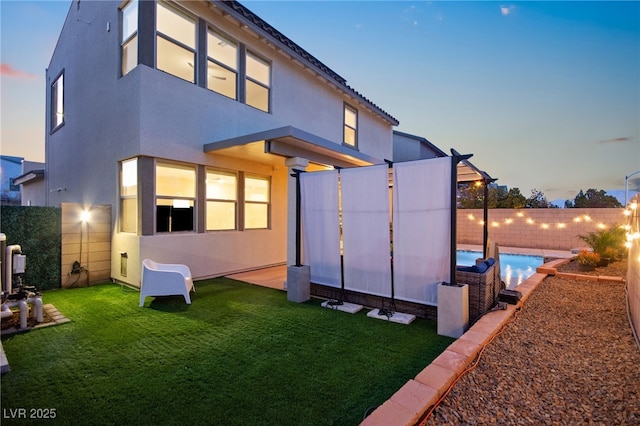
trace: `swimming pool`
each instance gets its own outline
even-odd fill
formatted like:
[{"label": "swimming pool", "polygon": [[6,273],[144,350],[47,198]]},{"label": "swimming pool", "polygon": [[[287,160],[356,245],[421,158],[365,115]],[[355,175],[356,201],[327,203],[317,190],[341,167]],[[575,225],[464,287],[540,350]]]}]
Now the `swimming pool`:
[{"label": "swimming pool", "polygon": [[[536,268],[543,264],[543,257],[539,256],[508,254],[500,254],[501,272],[501,276],[507,288],[513,288],[520,284],[536,272]],[[457,265],[470,266],[474,265],[476,259],[482,257],[482,252],[463,250],[457,250]]]}]

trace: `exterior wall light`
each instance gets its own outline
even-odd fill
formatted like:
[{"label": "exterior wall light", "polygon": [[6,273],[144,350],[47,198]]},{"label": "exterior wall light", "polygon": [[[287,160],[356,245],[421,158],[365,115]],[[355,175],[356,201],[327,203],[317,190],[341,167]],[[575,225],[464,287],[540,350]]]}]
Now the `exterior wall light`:
[{"label": "exterior wall light", "polygon": [[90,220],[90,212],[87,210],[83,210],[80,215],[80,218],[81,222],[86,223]]}]

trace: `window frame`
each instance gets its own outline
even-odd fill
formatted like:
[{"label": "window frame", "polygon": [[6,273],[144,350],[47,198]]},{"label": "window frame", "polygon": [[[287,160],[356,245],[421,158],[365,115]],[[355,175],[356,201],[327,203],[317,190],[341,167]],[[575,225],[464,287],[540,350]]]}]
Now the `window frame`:
[{"label": "window frame", "polygon": [[[272,225],[272,180],[271,176],[249,173],[245,173],[242,177],[243,184],[242,185],[242,217],[243,223],[242,225],[244,230],[267,230],[271,229]],[[260,201],[248,200],[246,195],[247,179],[258,179],[267,181],[268,189],[267,191],[268,201]],[[251,227],[247,226],[247,204],[256,205],[266,205],[266,227]]]},{"label": "window frame", "polygon": [[[271,113],[271,102],[272,80],[272,61],[266,59],[262,56],[248,49],[244,49],[244,63],[245,61],[243,72],[244,98],[243,103],[251,107],[267,113]],[[248,84],[249,83],[255,84],[267,90],[267,101],[266,110],[247,102]],[[250,56],[258,62],[264,63],[268,68],[269,75],[267,84],[249,75],[247,63]]]},{"label": "window frame", "polygon": [[[156,5],[155,24],[155,39],[155,50],[154,61],[155,69],[194,84],[198,84],[198,57],[199,53],[198,32],[198,19],[189,13],[177,7],[172,3],[164,1],[158,1]],[[192,73],[192,80],[188,80],[178,75],[166,70],[162,69],[158,66],[158,40],[161,39],[177,47],[190,52],[193,54]],[[161,6],[193,23],[194,37],[194,46],[192,47],[177,39],[161,31],[158,27],[158,11]]]},{"label": "window frame", "polygon": [[[358,110],[352,106],[345,102],[343,108],[343,145],[351,148],[358,149],[358,131],[359,117]],[[347,123],[347,112],[352,112],[355,116],[355,127],[353,127]],[[347,129],[352,130],[354,135],[354,144],[347,142]]]},{"label": "window frame", "polygon": [[[65,84],[64,80],[65,70],[63,69],[55,78],[50,87],[50,102],[49,106],[50,110],[50,132],[51,134],[55,132],[65,124],[65,98],[64,94],[65,90]],[[57,110],[59,105],[61,107],[61,111]],[[57,101],[61,98],[61,102]]]},{"label": "window frame", "polygon": [[[235,231],[239,229],[239,197],[240,185],[239,183],[240,179],[239,172],[225,170],[207,167],[205,171],[205,232],[214,232]],[[219,229],[209,228],[207,224],[208,214],[208,207],[210,202],[234,204],[234,224],[233,228],[221,228]],[[235,192],[233,200],[221,198],[210,198],[207,191],[209,183],[207,182],[209,173],[214,173],[222,175],[233,176],[235,180]]]},{"label": "window frame", "polygon": [[[154,172],[153,176],[154,182],[154,234],[197,233],[198,180],[197,166],[193,164],[180,163],[161,159],[156,159],[154,163]],[[188,169],[193,171],[193,196],[167,195],[168,194],[158,195],[158,167],[163,166],[168,168],[172,168]],[[164,204],[159,204],[159,200],[172,201],[174,205],[176,201],[186,201],[190,202],[191,216],[191,230],[187,229],[174,231],[172,224],[172,211],[170,208],[168,230],[159,230],[158,206]]]},{"label": "window frame", "polygon": [[[119,173],[120,181],[119,189],[120,207],[119,216],[120,220],[119,227],[119,232],[124,233],[131,233],[138,234],[139,214],[140,205],[138,205],[139,195],[139,174],[138,167],[139,161],[138,157],[131,158],[120,161],[120,175]],[[124,184],[124,164],[135,160],[135,171],[136,187],[135,194],[123,194]],[[125,200],[135,200],[136,204],[135,215],[135,223],[133,227],[136,230],[127,230],[123,229],[124,220],[123,220],[125,208],[124,207]]]},{"label": "window frame", "polygon": [[[236,40],[230,37],[208,24],[206,35],[207,44],[205,53],[206,55],[207,68],[205,87],[209,90],[227,97],[234,100],[239,100],[239,90],[238,86],[240,71],[240,43]],[[235,75],[234,93],[234,97],[231,97],[223,93],[213,89],[209,85],[209,77],[208,68],[210,63],[212,63]],[[235,48],[235,68],[216,58],[210,55],[209,44],[210,38],[210,34],[222,39],[225,41],[233,44]]]},{"label": "window frame", "polygon": [[[135,4],[136,12],[136,19],[139,15],[139,0],[130,0],[120,8],[120,57],[121,63],[120,70],[121,76],[124,76],[133,70],[139,64],[138,55],[139,44],[138,35],[139,28],[138,27],[138,20],[135,21],[135,30],[125,38],[124,36],[125,24],[125,10]],[[125,48],[131,44],[135,42],[135,64],[132,68],[125,71],[125,67],[126,63],[125,58]]]}]

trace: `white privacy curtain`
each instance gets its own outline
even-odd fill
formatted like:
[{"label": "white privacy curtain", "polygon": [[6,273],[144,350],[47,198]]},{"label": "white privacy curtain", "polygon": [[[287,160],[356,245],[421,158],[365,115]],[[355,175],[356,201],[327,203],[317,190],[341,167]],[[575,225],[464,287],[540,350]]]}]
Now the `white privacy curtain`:
[{"label": "white privacy curtain", "polygon": [[443,157],[432,159],[407,162],[394,164],[393,205],[393,229],[394,279],[395,295],[397,299],[432,305],[437,305],[437,286],[442,282],[450,282],[450,243],[451,175],[452,157]]},{"label": "white privacy curtain", "polygon": [[338,203],[338,170],[317,172],[300,173],[302,206],[302,220],[304,256],[304,264],[310,265],[310,278],[312,282],[341,288],[340,242],[340,237]]},{"label": "white privacy curtain", "polygon": [[340,179],[342,195],[342,216],[344,255],[343,261],[345,289],[381,296],[391,297],[390,234],[388,165],[343,169],[340,173]]}]

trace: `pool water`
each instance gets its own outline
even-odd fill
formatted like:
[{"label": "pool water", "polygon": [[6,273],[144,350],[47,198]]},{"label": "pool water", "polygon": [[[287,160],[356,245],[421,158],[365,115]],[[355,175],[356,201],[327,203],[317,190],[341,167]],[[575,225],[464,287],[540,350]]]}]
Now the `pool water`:
[{"label": "pool water", "polygon": [[[508,254],[500,254],[501,272],[502,279],[505,283],[506,287],[511,289],[519,285],[536,272],[536,268],[543,264],[543,257],[539,256]],[[474,265],[476,260],[482,257],[482,252],[459,250],[457,252],[457,265],[470,266]]]}]

